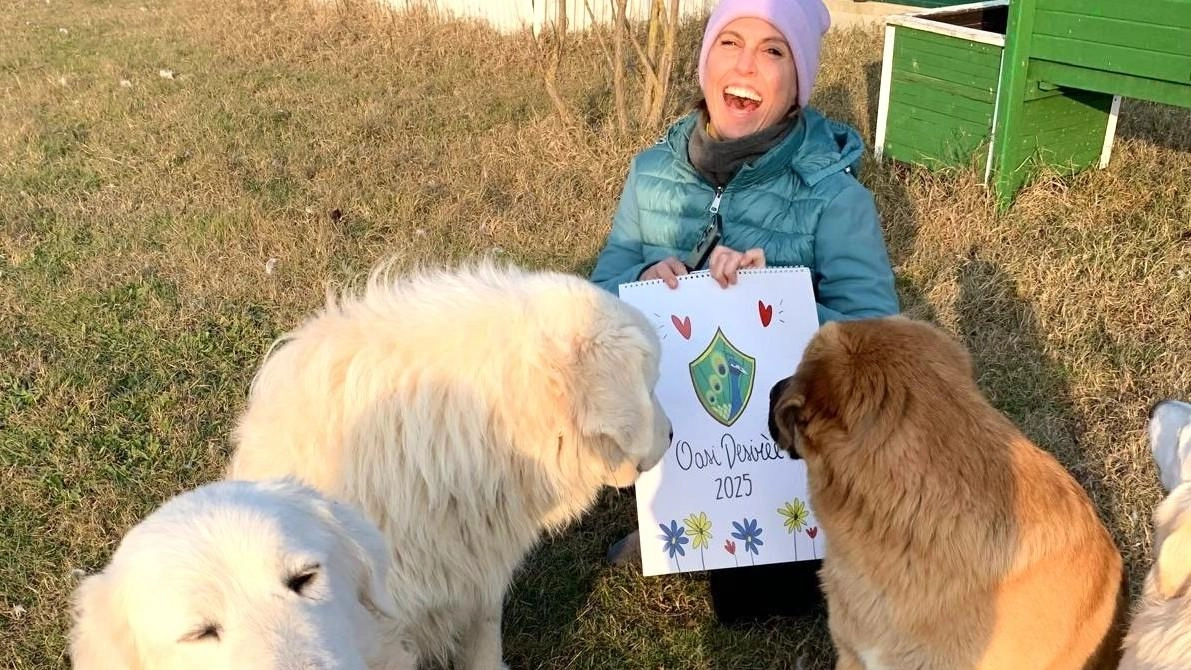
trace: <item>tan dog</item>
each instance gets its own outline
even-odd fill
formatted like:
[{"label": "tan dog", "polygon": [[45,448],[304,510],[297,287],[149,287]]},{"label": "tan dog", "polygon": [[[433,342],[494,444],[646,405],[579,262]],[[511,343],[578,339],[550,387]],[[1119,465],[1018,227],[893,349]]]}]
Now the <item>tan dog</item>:
[{"label": "tan dog", "polygon": [[1150,442],[1163,484],[1170,493],[1155,511],[1154,564],[1146,580],[1141,601],[1126,641],[1121,670],[1184,670],[1191,667],[1191,404],[1168,400],[1156,405],[1150,419]]},{"label": "tan dog", "polygon": [[770,426],[778,443],[807,461],[811,502],[827,540],[822,578],[828,605],[830,630],[839,655],[836,670],[1084,670],[1115,667],[1120,639],[1116,620],[1121,610],[1122,560],[1083,490],[1054,458],[1040,450],[985,400],[975,383],[969,355],[958,343],[931,325],[897,317],[827,324],[813,338],[795,375],[773,387]]}]

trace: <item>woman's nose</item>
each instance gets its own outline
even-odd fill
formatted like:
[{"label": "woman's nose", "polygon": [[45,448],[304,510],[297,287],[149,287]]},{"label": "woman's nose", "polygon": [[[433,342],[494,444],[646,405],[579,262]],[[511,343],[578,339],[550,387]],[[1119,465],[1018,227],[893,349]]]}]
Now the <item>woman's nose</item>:
[{"label": "woman's nose", "polygon": [[750,74],[754,71],[756,60],[752,50],[748,49],[741,49],[737,58],[736,65],[737,71],[743,74]]}]

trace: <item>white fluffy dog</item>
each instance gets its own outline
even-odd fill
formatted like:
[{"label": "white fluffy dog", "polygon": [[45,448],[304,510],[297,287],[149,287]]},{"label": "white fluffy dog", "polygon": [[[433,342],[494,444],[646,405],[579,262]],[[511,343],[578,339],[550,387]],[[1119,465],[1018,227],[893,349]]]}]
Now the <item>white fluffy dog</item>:
[{"label": "white fluffy dog", "polygon": [[1191,404],[1168,400],[1155,406],[1150,419],[1150,441],[1164,487],[1171,492],[1155,511],[1155,562],[1147,577],[1141,602],[1125,642],[1125,653],[1120,668],[1124,670],[1185,670],[1191,667]]},{"label": "white fluffy dog", "polygon": [[419,660],[448,662],[467,670],[494,670],[502,666],[501,621],[503,599],[515,571],[543,531],[558,529],[585,511],[603,486],[624,487],[659,460],[669,445],[669,422],[652,391],[658,376],[659,342],[653,327],[640,312],[579,277],[482,265],[450,271],[428,271],[393,280],[384,269],[374,272],[364,293],[337,300],[280,341],[255,377],[247,407],[233,435],[237,448],[228,475],[236,479],[292,474],[333,495],[358,504],[385,534],[395,552],[387,582],[397,601],[399,627],[393,634],[412,639]]},{"label": "white fluffy dog", "polygon": [[293,482],[217,482],[174,497],[128,532],[103,571],[82,581],[75,595],[75,620],[69,649],[74,669],[83,670],[412,670],[413,661],[400,645],[385,650],[379,642],[395,607],[382,581],[388,551],[377,529],[347,505],[327,500],[313,490]]}]

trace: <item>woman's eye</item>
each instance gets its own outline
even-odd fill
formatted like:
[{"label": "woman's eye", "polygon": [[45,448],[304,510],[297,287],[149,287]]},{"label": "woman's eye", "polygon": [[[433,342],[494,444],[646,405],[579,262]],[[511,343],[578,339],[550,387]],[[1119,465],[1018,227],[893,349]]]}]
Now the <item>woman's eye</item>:
[{"label": "woman's eye", "polygon": [[183,637],[180,641],[185,642],[216,641],[220,639],[221,628],[216,624],[205,624]]},{"label": "woman's eye", "polygon": [[767,53],[777,58],[781,58],[784,56],[784,52],[779,49],[775,48],[771,48],[766,50]]}]

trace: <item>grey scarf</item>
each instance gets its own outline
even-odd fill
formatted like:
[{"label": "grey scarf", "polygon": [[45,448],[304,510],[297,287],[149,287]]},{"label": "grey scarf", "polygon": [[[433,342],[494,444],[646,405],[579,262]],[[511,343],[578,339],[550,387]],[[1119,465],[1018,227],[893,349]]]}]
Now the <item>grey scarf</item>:
[{"label": "grey scarf", "polygon": [[707,110],[703,108],[692,132],[688,144],[688,157],[695,170],[715,187],[724,187],[745,164],[760,157],[783,140],[793,126],[798,114],[797,109],[771,126],[749,135],[737,139],[717,140],[707,133],[708,118]]}]

